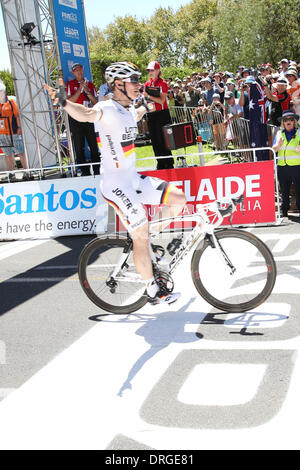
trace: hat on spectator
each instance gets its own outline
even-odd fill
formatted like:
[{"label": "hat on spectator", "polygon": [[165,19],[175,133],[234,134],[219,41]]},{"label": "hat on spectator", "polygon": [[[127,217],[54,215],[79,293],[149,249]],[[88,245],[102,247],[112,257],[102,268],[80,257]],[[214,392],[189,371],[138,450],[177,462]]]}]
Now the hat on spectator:
[{"label": "hat on spectator", "polygon": [[220,94],[216,93],[214,93],[212,97],[212,98],[216,98],[220,99]]},{"label": "hat on spectator", "polygon": [[277,82],[279,84],[285,85],[287,86],[289,84],[286,78],[282,78],[282,77],[278,79]]},{"label": "hat on spectator", "polygon": [[283,63],[288,63],[289,62],[288,59],[285,58],[281,60],[280,63],[285,62]]},{"label": "hat on spectator", "polygon": [[206,77],[202,79],[203,82],[207,82],[211,83],[212,81],[210,77]]},{"label": "hat on spectator", "polygon": [[242,75],[246,72],[249,72],[250,74],[250,70],[248,68],[244,68],[241,72],[242,77],[244,76]]},{"label": "hat on spectator", "polygon": [[299,120],[299,115],[298,115],[293,112],[289,110],[285,111],[284,111],[281,117],[277,118],[281,121],[286,118],[288,117],[292,117],[297,120]]},{"label": "hat on spectator", "polygon": [[297,73],[296,69],[292,68],[289,68],[286,73],[286,77],[288,75],[292,75],[296,77],[296,78],[298,77],[298,73]]},{"label": "hat on spectator", "polygon": [[273,80],[274,79],[278,79],[280,75],[279,74],[278,72],[274,73],[272,75]]},{"label": "hat on spectator", "polygon": [[151,61],[148,65],[147,69],[148,71],[151,70],[160,70],[160,64],[156,61]]},{"label": "hat on spectator", "polygon": [[79,67],[83,67],[82,64],[78,63],[74,63],[72,66],[72,72],[75,68]]},{"label": "hat on spectator", "polygon": [[228,80],[227,78],[226,85],[230,84],[231,85],[235,85],[235,80],[233,78],[229,78]]},{"label": "hat on spectator", "polygon": [[247,84],[255,83],[255,81],[256,81],[254,76],[251,75],[247,77],[244,83]]},{"label": "hat on spectator", "polygon": [[228,91],[224,94],[226,95],[223,97],[227,100],[233,97],[234,96],[232,92]]}]

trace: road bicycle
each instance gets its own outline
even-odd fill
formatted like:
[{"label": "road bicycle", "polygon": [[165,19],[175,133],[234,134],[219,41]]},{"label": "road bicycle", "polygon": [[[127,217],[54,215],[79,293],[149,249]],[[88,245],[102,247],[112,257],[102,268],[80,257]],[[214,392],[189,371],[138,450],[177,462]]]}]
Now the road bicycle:
[{"label": "road bicycle", "polygon": [[[276,266],[272,253],[263,241],[253,234],[240,229],[220,227],[224,218],[230,216],[230,225],[237,206],[243,204],[243,196],[238,198],[198,205],[197,210],[194,214],[163,219],[163,223],[181,224],[181,228],[190,222],[191,230],[182,229],[179,234],[174,230],[175,239],[165,248],[154,243],[158,237],[154,235],[154,222],[148,223],[151,240],[151,253],[154,275],[159,285],[163,284],[169,293],[173,291],[174,285],[172,275],[187,254],[193,249],[190,268],[192,280],[197,291],[207,302],[217,309],[235,313],[249,311],[260,305],[271,295],[276,279]],[[110,235],[95,238],[83,248],[79,258],[78,272],[81,285],[85,293],[92,302],[105,311],[121,314],[129,314],[142,308],[148,300],[144,282],[136,270],[133,260],[133,244],[130,236]],[[189,278],[185,277],[188,284]]]}]

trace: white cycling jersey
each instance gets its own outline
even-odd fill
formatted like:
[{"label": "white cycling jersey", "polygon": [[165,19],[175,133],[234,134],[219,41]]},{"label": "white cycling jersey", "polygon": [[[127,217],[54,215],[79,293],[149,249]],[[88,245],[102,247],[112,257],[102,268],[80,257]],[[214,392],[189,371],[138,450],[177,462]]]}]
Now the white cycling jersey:
[{"label": "white cycling jersey", "polygon": [[159,179],[139,174],[136,170],[136,164],[135,141],[137,133],[137,127],[135,117],[135,110],[132,105],[128,110],[112,99],[97,103],[94,107],[98,112],[99,120],[95,121],[95,131],[99,134],[98,143],[101,151],[102,169],[102,176],[100,182],[100,186],[103,197],[116,211],[128,231],[132,232],[148,222],[143,204],[157,205],[166,204],[171,190],[171,184]]},{"label": "white cycling jersey", "polygon": [[126,174],[136,172],[136,164],[135,141],[137,134],[137,126],[135,118],[135,109],[132,105],[128,110],[115,101],[111,99],[106,101],[102,101],[96,104],[93,108],[101,112],[101,119],[95,122],[95,131],[99,133],[98,144],[101,151],[102,163],[102,169],[104,174],[114,173],[121,174],[122,171]]}]

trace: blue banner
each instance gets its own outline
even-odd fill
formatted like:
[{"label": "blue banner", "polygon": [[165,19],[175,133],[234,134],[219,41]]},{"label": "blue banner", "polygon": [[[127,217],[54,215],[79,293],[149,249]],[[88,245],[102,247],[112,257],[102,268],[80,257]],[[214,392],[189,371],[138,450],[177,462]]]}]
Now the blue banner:
[{"label": "blue banner", "polygon": [[52,0],[60,55],[64,79],[65,83],[70,80],[74,79],[72,72],[72,65],[75,63],[80,63],[84,68],[86,78],[91,82],[91,71],[88,50],[87,36],[85,24],[83,0]]}]

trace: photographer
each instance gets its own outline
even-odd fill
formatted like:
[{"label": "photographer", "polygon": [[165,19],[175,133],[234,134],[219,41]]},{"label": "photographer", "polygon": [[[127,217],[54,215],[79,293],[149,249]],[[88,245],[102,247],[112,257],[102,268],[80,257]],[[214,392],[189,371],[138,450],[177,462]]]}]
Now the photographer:
[{"label": "photographer", "polygon": [[[161,75],[160,64],[156,61],[151,61],[148,66],[147,69],[150,79],[144,84],[144,95],[145,99],[154,102],[154,112],[147,112],[147,122],[154,153],[157,156],[172,156],[172,152],[167,148],[165,143],[162,129],[164,125],[171,124],[171,119],[167,101],[168,87],[166,81],[162,79]],[[173,168],[174,164],[174,159],[172,158],[157,159],[157,169],[164,169]]]},{"label": "photographer", "polygon": [[219,94],[215,93],[213,96],[213,101],[210,107],[210,113],[209,117],[210,119],[209,124],[212,126],[214,137],[216,148],[216,150],[225,150],[225,141],[226,129],[224,124],[225,114],[225,106],[221,103]]},{"label": "photographer", "polygon": [[240,95],[238,103],[243,109],[244,117],[244,119],[249,120],[249,83],[254,79],[253,77],[249,79],[247,78],[241,80],[240,85],[239,92],[240,90]]},{"label": "photographer", "polygon": [[191,82],[190,81],[187,85],[187,91],[186,91],[183,93],[186,107],[188,107],[192,108],[197,107],[199,99],[199,90],[195,88]]}]

